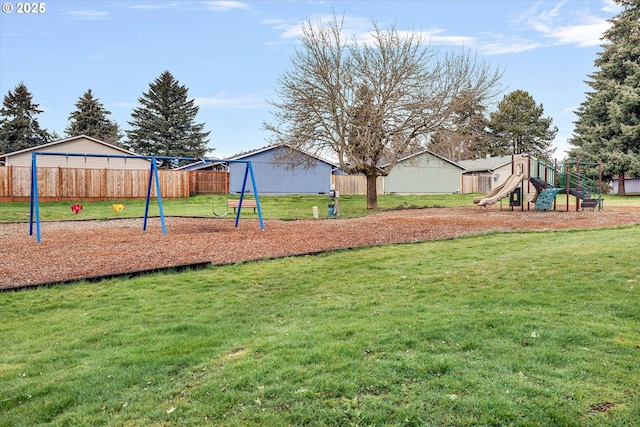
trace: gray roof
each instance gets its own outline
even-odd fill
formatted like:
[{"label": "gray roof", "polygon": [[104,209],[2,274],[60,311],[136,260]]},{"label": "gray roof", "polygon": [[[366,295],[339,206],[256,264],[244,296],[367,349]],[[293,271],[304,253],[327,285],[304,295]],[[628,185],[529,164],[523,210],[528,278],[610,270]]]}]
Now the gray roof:
[{"label": "gray roof", "polygon": [[[512,155],[506,156],[501,156],[485,158],[473,160],[463,160],[457,162],[470,172],[493,171],[512,162]],[[515,157],[521,157],[520,155]]]},{"label": "gray roof", "polygon": [[[408,160],[412,158],[426,154],[433,156],[453,165],[461,169],[467,169],[461,161],[455,162],[445,157],[435,153],[427,149],[423,149],[414,153],[408,154],[398,159],[398,163]],[[384,168],[388,167],[390,163],[388,161],[381,166]]]},{"label": "gray roof", "polygon": [[54,141],[44,144],[27,148],[12,152],[3,154],[0,154],[1,157],[6,157],[24,153],[29,152],[38,151],[43,148],[50,147],[64,143],[70,141],[77,139],[83,138],[94,142],[111,148],[120,151],[124,154],[133,156],[137,156],[138,154],[134,152],[112,144],[86,135],[78,135]]},{"label": "gray roof", "polygon": [[328,159],[315,154],[310,153],[298,148],[290,146],[291,145],[280,143],[276,144],[270,145],[245,152],[229,157],[228,160],[242,160],[260,153],[267,151],[273,150],[279,148],[287,148],[301,153],[312,158],[314,158],[333,167],[339,166],[334,162]]}]

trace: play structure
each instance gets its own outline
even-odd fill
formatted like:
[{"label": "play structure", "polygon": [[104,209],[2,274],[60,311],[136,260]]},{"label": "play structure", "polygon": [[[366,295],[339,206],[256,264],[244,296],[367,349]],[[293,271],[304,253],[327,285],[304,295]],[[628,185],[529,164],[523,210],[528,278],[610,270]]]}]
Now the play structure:
[{"label": "play structure", "polygon": [[[149,209],[153,185],[155,181],[155,192],[158,205],[162,234],[166,236],[166,230],[160,183],[158,172],[158,163],[165,161],[179,162],[184,161],[200,161],[213,159],[202,159],[178,157],[121,155],[106,154],[63,153],[51,152],[32,152],[31,178],[29,234],[33,236],[35,224],[36,241],[41,242],[40,221],[40,210],[38,186],[37,161],[38,156],[65,156],[68,164],[68,157],[84,157],[86,162],[87,157],[100,157],[110,159],[116,158],[125,159],[148,159],[150,164],[143,224],[143,231],[146,231],[149,215]],[[264,225],[255,178],[251,161],[243,160],[214,160],[220,163],[240,163],[245,164],[245,168],[238,208],[236,214],[234,227],[238,227],[245,192],[248,179],[250,178],[259,220],[260,228],[264,230]],[[78,215],[83,209],[82,203],[71,201],[71,211]],[[124,202],[111,204],[114,212],[120,212],[124,207]]]},{"label": "play structure", "polygon": [[[520,207],[522,211],[526,208],[523,197],[526,193],[527,210],[531,209],[530,204],[534,205],[535,210],[544,211],[555,210],[557,195],[566,194],[566,210],[569,210],[571,196],[575,197],[575,211],[586,208],[603,210],[602,189],[602,162],[595,163],[581,162],[577,158],[573,161],[556,162],[552,163],[527,155],[520,157],[512,156],[511,169],[511,175],[502,183],[485,196],[476,198],[472,201],[479,206],[488,207],[509,197],[509,209]],[[591,171],[590,176],[584,171]]]}]

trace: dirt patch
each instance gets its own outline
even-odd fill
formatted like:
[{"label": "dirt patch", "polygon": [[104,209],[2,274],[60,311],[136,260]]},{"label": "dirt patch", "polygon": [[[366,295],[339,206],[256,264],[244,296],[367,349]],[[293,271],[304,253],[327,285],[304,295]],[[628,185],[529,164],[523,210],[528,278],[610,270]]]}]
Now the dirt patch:
[{"label": "dirt patch", "polygon": [[241,220],[238,228],[234,228],[234,220],[227,218],[166,218],[167,236],[162,236],[159,218],[150,219],[146,232],[142,231],[143,219],[89,221],[41,222],[41,243],[29,234],[29,223],[0,224],[0,288],[11,288],[176,266],[209,262],[217,264],[318,252],[328,250],[404,242],[417,242],[494,231],[539,230],[593,228],[640,223],[640,208],[611,207],[601,212],[594,211],[568,212],[502,211],[496,208],[463,207],[454,208],[413,209],[382,212],[356,219],[306,219],[293,221],[265,220],[265,230],[261,231],[257,220]]}]

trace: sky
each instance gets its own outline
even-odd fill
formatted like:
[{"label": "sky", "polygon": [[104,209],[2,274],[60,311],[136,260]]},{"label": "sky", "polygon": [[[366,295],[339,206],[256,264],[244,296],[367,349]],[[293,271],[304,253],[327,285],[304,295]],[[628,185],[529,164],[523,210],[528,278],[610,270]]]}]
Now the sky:
[{"label": "sky", "polygon": [[376,21],[379,27],[423,33],[431,48],[444,52],[463,48],[493,69],[502,70],[503,91],[496,100],[515,90],[527,91],[559,130],[553,143],[556,158],[564,159],[576,118],[575,113],[589,89],[585,82],[595,70],[594,61],[602,48],[602,34],[619,10],[611,0],[576,0],[554,1],[504,0],[227,0],[223,1],[185,0],[51,0],[25,3],[3,0],[0,18],[0,94],[3,98],[23,82],[43,112],[37,116],[41,127],[65,137],[64,131],[79,99],[89,88],[123,131],[131,128],[131,111],[140,105],[138,100],[164,71],[169,71],[200,108],[195,122],[205,124],[205,130],[210,131],[211,157],[222,158],[268,145],[268,133],[263,130],[263,122],[273,122],[273,108],[267,101],[275,99],[279,76],[291,68],[291,58],[299,40],[302,22],[344,15],[346,33],[364,41]]}]

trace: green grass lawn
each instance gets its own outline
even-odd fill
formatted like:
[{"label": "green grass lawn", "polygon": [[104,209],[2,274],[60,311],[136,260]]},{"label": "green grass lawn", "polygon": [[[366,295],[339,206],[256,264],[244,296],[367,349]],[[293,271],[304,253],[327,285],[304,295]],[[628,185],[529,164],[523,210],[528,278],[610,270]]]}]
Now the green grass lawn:
[{"label": "green grass lawn", "polygon": [[[74,200],[74,201],[40,203],[40,217],[42,221],[53,220],[101,219],[144,217],[145,200],[111,201],[87,202]],[[327,218],[330,200],[327,195],[284,195],[280,196],[259,196],[264,218],[290,220],[288,219],[311,218],[313,214],[313,207],[317,205],[320,218]],[[200,195],[185,199],[163,199],[163,208],[165,216],[179,216],[214,217],[227,212],[227,198],[239,199],[239,195],[218,195],[212,196]],[[378,201],[380,209],[451,206],[472,206],[473,195],[447,195],[419,195],[411,196],[389,195],[380,195]],[[366,209],[366,196],[344,196],[339,198],[340,217],[357,217],[372,213]],[[0,222],[17,221],[29,221],[30,204],[17,203],[2,203],[0,211]],[[150,201],[149,216],[159,216],[158,202],[154,199]],[[252,208],[243,208],[241,213],[242,218],[256,218]],[[74,214],[70,208],[74,203],[80,203],[84,206],[80,214]],[[124,203],[125,209],[116,213],[112,208],[113,203]],[[233,217],[235,213],[231,209],[226,217]]]},{"label": "green grass lawn", "polygon": [[[56,220],[101,219],[144,217],[145,200],[84,202],[75,200],[60,202],[40,203],[40,217],[42,221]],[[313,207],[317,205],[320,218],[327,218],[330,199],[327,195],[284,195],[280,196],[261,196],[260,201],[264,218],[288,220],[313,217]],[[468,206],[473,206],[472,200],[479,194],[408,195],[383,194],[378,196],[379,210],[396,209]],[[164,215],[171,216],[215,217],[227,212],[227,198],[239,199],[238,195],[218,195],[212,196],[200,195],[185,199],[163,199]],[[339,200],[341,218],[364,216],[372,212],[366,209],[366,196],[341,196]],[[2,203],[0,207],[0,222],[29,221],[30,203]],[[605,209],[609,206],[640,206],[640,197],[623,197],[612,195],[605,195]],[[158,202],[154,199],[150,202],[149,216],[159,216]],[[256,218],[252,208],[244,208],[241,213],[241,218]],[[70,206],[76,203],[83,203],[83,210],[78,214],[72,213]],[[125,203],[125,209],[116,213],[112,208],[113,203]],[[564,205],[567,201],[565,195],[558,195],[558,203]],[[234,217],[233,209],[227,213],[227,217]],[[571,203],[576,199],[571,196]]]},{"label": "green grass lawn", "polygon": [[637,263],[640,225],[610,229],[552,232],[493,234],[451,240],[340,251],[320,255],[244,263],[179,274],[158,274],[133,279],[51,287],[0,295],[0,426],[89,426],[286,425],[353,426],[360,425],[471,426],[505,425],[540,426],[633,426],[640,418],[640,268]]}]

